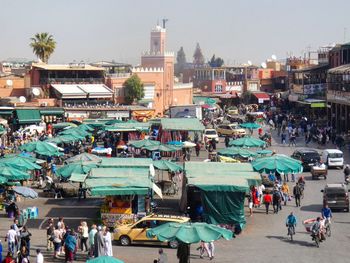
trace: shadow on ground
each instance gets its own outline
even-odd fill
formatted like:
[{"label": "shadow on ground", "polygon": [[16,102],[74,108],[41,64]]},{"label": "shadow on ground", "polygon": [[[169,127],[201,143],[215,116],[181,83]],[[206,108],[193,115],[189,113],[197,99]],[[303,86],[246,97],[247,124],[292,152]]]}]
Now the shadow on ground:
[{"label": "shadow on ground", "polygon": [[318,204],[313,204],[311,205],[301,206],[300,209],[302,211],[316,212],[320,212],[322,209],[322,205]]},{"label": "shadow on ground", "polygon": [[290,238],[282,236],[266,236],[266,238],[271,239],[277,239],[290,244],[302,246],[307,247],[315,247],[315,246],[311,241],[311,239],[310,238],[310,242],[306,241],[296,240],[291,241]]}]

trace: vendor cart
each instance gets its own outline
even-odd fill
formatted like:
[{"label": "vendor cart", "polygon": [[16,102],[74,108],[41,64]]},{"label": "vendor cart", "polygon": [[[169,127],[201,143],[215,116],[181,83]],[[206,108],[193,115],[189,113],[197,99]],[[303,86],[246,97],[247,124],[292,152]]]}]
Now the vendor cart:
[{"label": "vendor cart", "polygon": [[322,167],[318,166],[313,166],[311,167],[311,171],[312,179],[315,180],[316,178],[323,177],[324,177],[325,181],[327,178],[328,170],[326,166]]}]

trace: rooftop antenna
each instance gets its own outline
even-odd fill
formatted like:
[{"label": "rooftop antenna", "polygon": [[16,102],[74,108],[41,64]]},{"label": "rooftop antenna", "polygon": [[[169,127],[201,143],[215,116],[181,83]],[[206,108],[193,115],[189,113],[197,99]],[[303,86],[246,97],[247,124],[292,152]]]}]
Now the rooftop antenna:
[{"label": "rooftop antenna", "polygon": [[162,19],[163,29],[167,28],[166,27],[166,23],[170,20],[165,18],[164,18]]}]

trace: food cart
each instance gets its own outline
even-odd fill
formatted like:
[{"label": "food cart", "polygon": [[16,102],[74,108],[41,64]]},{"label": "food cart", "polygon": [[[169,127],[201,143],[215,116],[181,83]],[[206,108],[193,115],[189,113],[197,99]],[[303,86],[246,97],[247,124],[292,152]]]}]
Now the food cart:
[{"label": "food cart", "polygon": [[311,171],[312,179],[314,180],[320,177],[324,177],[325,181],[327,179],[328,171],[327,166],[323,165],[324,166],[313,166],[311,167]]}]

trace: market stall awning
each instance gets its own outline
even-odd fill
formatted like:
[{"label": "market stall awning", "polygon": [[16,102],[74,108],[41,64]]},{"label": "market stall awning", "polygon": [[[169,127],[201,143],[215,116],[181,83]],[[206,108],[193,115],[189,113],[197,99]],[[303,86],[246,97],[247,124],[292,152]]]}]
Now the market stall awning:
[{"label": "market stall awning", "polygon": [[198,119],[194,118],[163,118],[165,119],[161,119],[161,126],[163,130],[176,131],[203,131],[205,128],[202,123]]},{"label": "market stall awning", "polygon": [[227,191],[236,192],[234,191],[244,192],[248,190],[250,185],[256,185],[261,183],[261,178],[259,173],[253,171],[253,166],[249,163],[230,163],[200,162],[202,163],[194,162],[186,162],[185,165],[186,176],[188,180],[188,184],[196,186],[201,189],[207,191]]},{"label": "market stall awning", "polygon": [[141,132],[144,131],[149,131],[150,127],[150,123],[146,122],[124,122],[120,123],[116,123],[112,125],[108,126],[105,127],[105,130],[108,131],[114,132],[133,131],[137,131]]},{"label": "market stall awning", "polygon": [[144,195],[148,194],[149,190],[148,188],[136,187],[121,187],[107,186],[104,186],[100,187],[95,187],[91,189],[91,195],[94,196],[106,196],[125,195]]},{"label": "market stall awning", "polygon": [[40,114],[43,115],[64,115],[65,112],[63,108],[54,108],[50,109],[46,109],[40,110]]},{"label": "market stall awning", "polygon": [[40,113],[38,109],[17,109],[16,112],[19,124],[28,124],[41,122],[41,117]]},{"label": "market stall awning", "polygon": [[88,94],[88,98],[112,98],[113,94],[113,91],[105,85],[103,84],[79,84],[78,87],[82,90],[87,94]]},{"label": "market stall awning", "polygon": [[270,100],[270,96],[266,93],[252,93],[252,95],[254,95],[259,101],[263,101]]},{"label": "market stall awning", "polygon": [[68,84],[54,84],[50,86],[52,86],[61,99],[82,99],[87,98],[87,93],[80,89],[78,85]]},{"label": "market stall awning", "polygon": [[83,183],[86,179],[86,177],[89,175],[85,174],[73,173],[72,174],[69,179],[69,181],[75,182],[79,182]]},{"label": "market stall awning", "polygon": [[153,163],[152,159],[148,158],[102,158],[102,162],[99,165],[99,167],[148,167]]}]

